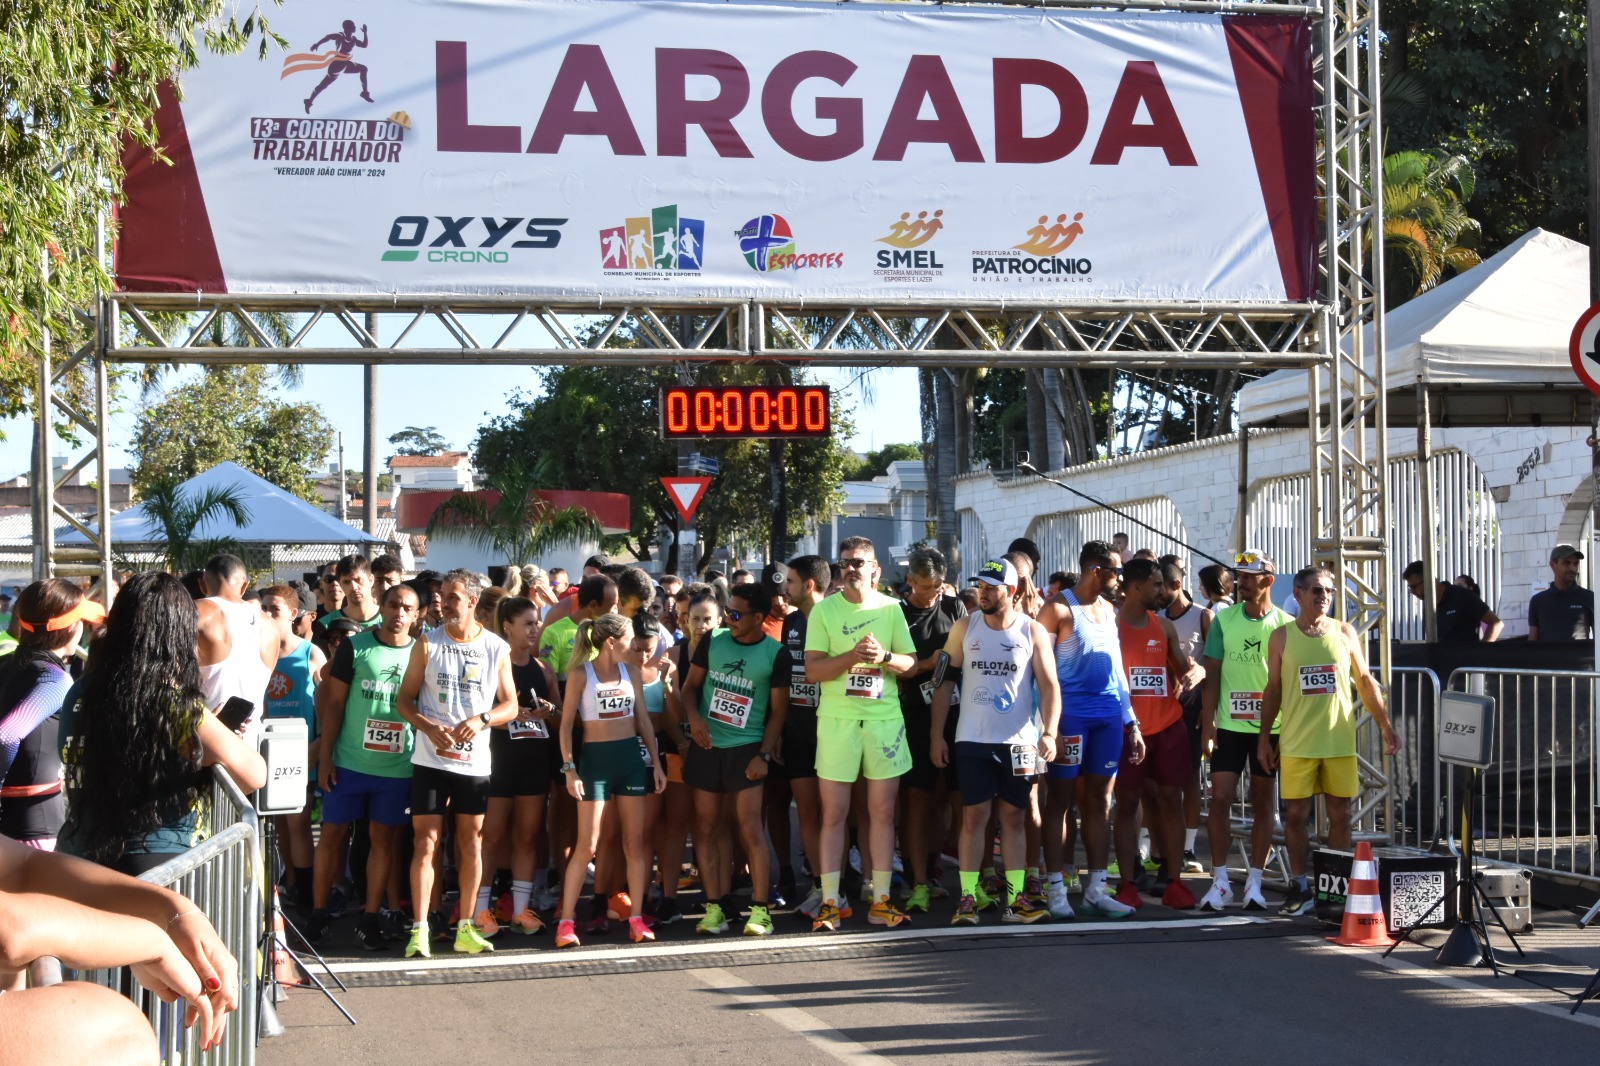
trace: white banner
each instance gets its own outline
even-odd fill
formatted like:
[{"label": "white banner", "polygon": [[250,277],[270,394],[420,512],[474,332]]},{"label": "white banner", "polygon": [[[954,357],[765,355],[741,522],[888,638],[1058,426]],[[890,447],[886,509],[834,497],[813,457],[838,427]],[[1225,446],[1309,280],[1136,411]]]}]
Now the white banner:
[{"label": "white banner", "polygon": [[270,24],[292,44],[288,54],[206,56],[159,116],[169,167],[131,153],[117,266],[123,290],[531,295],[554,300],[691,296],[786,299],[1286,301],[1309,298],[1314,285],[1314,153],[1309,22],[1244,16],[851,5],[544,0],[286,0]]}]

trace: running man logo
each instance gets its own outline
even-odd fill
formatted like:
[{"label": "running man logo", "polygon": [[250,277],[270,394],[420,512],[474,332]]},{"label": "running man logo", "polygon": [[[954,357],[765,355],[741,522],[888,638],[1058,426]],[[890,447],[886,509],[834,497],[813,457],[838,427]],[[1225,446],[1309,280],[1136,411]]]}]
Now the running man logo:
[{"label": "running man logo", "polygon": [[1084,213],[1079,212],[1074,215],[1071,223],[1067,224],[1066,213],[1058,214],[1052,225],[1048,215],[1040,215],[1036,225],[1029,229],[1026,241],[1012,246],[1016,250],[1033,256],[1048,257],[1057,255],[1070,246],[1084,231],[1081,221]]},{"label": "running man logo", "polygon": [[[292,54],[284,58],[280,80],[301,72],[326,71],[325,76],[303,102],[306,114],[310,114],[314,100],[343,74],[354,74],[358,76],[361,88],[360,98],[370,103],[374,101],[368,89],[366,66],[352,60],[353,49],[369,47],[369,38],[366,24],[360,27],[361,38],[356,37],[356,24],[351,20],[344,20],[339,31],[331,32],[310,46],[309,52]],[[319,54],[317,49],[330,42],[335,48],[331,53]]]},{"label": "running man logo", "polygon": [[705,221],[681,216],[677,204],[653,208],[650,215],[624,219],[624,225],[599,230],[602,269],[608,271],[653,271],[698,272],[702,268],[705,237]]},{"label": "running man logo", "polygon": [[919,212],[916,219],[912,220],[910,211],[903,212],[897,221],[891,225],[889,233],[885,236],[877,238],[878,242],[902,249],[912,249],[928,242],[945,226],[942,221],[943,209],[934,210],[931,219],[927,210]]},{"label": "running man logo", "polygon": [[789,223],[782,215],[764,214],[749,220],[735,232],[741,252],[750,268],[765,273],[776,271],[843,267],[843,252],[812,253],[800,254]]},{"label": "running man logo", "polygon": [[399,685],[403,679],[404,668],[398,664],[390,666],[380,674],[378,680],[385,683]]},{"label": "running man logo", "polygon": [[282,700],[292,692],[294,687],[291,679],[286,675],[275,670],[269,680],[266,690],[267,698],[273,700]]}]

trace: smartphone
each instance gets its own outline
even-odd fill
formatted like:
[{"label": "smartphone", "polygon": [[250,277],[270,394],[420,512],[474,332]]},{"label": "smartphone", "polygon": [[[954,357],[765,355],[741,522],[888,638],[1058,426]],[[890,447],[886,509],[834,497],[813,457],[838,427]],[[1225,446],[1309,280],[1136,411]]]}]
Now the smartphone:
[{"label": "smartphone", "polygon": [[254,702],[235,696],[228,699],[219,710],[217,714],[218,719],[230,730],[237,733],[242,729],[251,716],[255,708]]}]

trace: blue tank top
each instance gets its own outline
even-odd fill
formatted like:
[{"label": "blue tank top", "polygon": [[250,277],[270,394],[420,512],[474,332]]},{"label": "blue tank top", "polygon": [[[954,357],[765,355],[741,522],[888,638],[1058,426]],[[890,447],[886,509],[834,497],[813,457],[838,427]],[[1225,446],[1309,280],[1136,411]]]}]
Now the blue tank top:
[{"label": "blue tank top", "polygon": [[641,685],[647,713],[654,715],[663,714],[665,707],[663,678],[659,673],[656,680]]},{"label": "blue tank top", "polygon": [[314,685],[310,663],[310,658],[313,645],[310,641],[303,641],[296,649],[278,659],[266,689],[266,718],[299,718],[307,723],[308,736],[315,737]]},{"label": "blue tank top", "polygon": [[1092,719],[1121,719],[1124,704],[1123,675],[1119,638],[1115,617],[1103,623],[1093,619],[1070,589],[1062,592],[1073,621],[1071,635],[1055,644],[1055,658],[1062,699],[1063,714]]}]

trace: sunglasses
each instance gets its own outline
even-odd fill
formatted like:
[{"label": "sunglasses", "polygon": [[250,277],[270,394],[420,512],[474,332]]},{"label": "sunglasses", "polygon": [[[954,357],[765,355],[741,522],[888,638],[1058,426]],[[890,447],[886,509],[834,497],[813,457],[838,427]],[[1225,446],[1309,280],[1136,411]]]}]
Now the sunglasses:
[{"label": "sunglasses", "polygon": [[725,616],[731,621],[738,622],[748,613],[727,607],[724,612]]},{"label": "sunglasses", "polygon": [[1108,572],[1120,577],[1123,575],[1123,567],[1113,567],[1108,563],[1096,565],[1095,569]]},{"label": "sunglasses", "polygon": [[862,558],[841,558],[838,562],[841,568],[860,569],[865,567],[871,560]]}]

